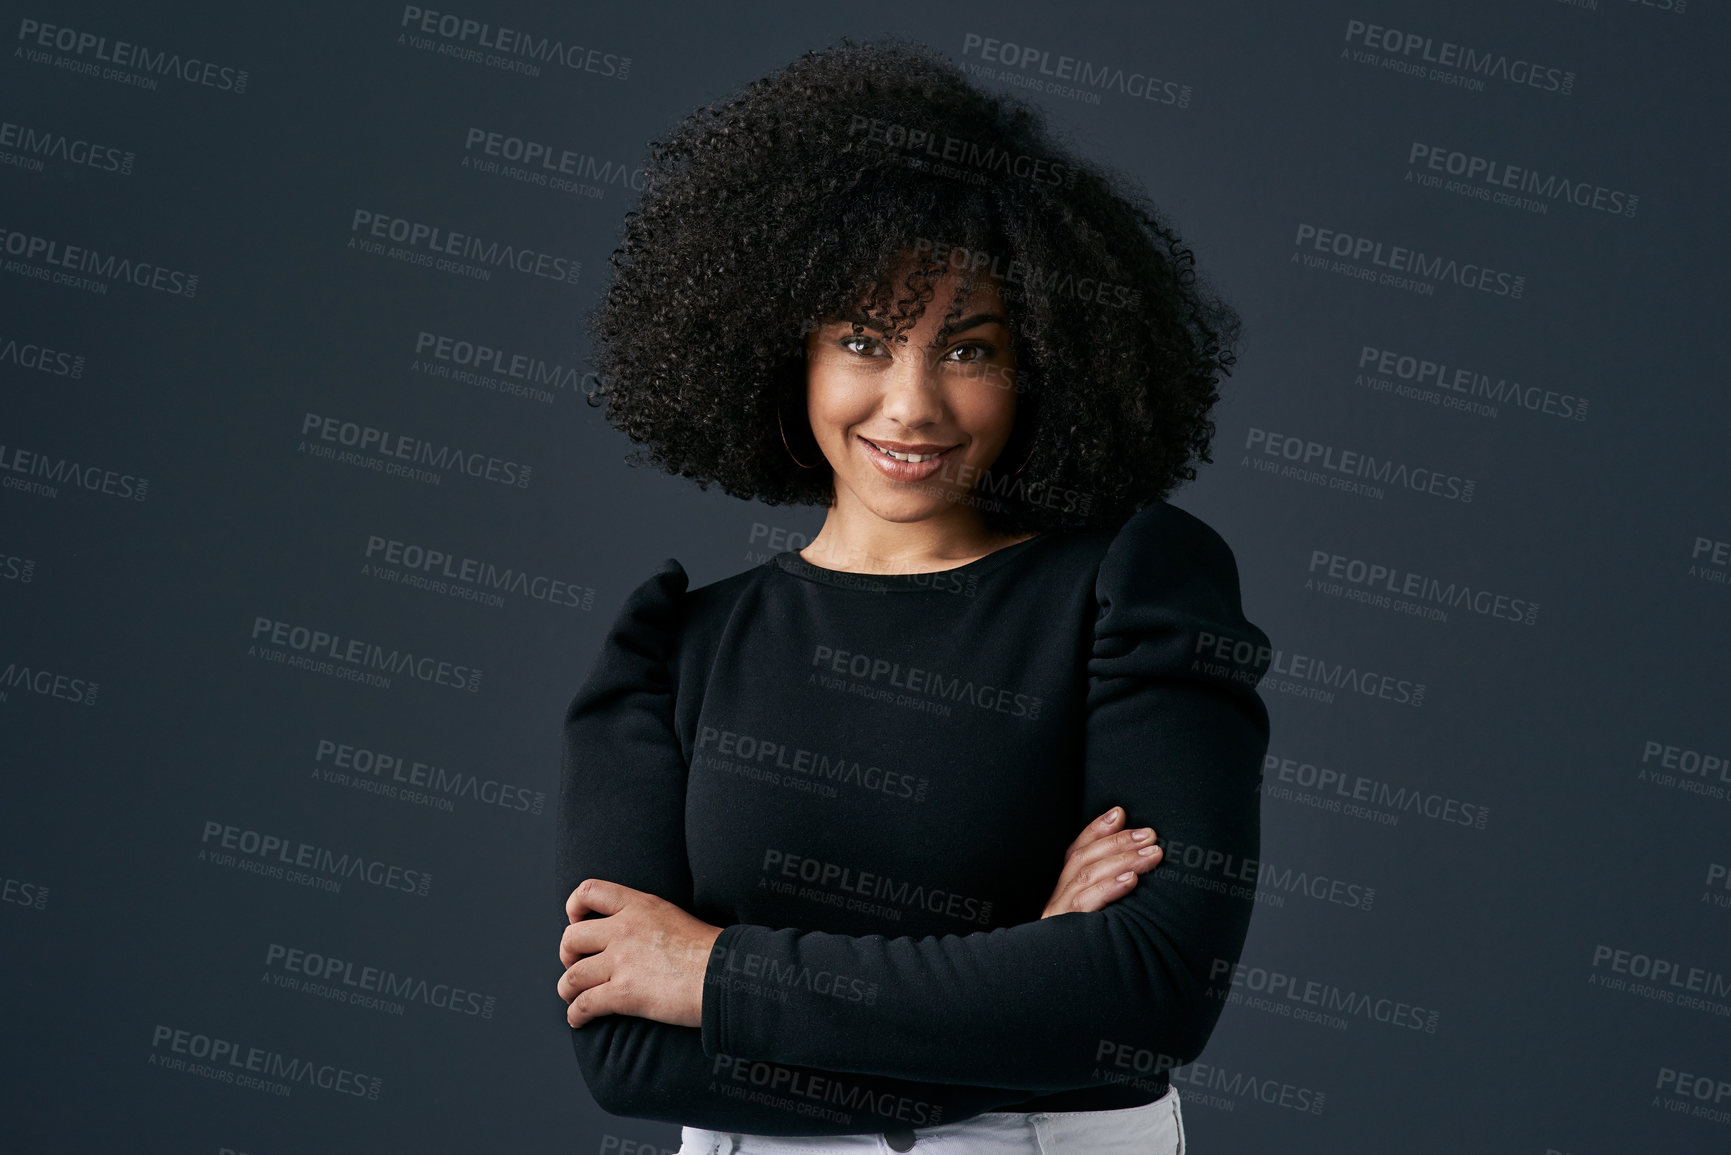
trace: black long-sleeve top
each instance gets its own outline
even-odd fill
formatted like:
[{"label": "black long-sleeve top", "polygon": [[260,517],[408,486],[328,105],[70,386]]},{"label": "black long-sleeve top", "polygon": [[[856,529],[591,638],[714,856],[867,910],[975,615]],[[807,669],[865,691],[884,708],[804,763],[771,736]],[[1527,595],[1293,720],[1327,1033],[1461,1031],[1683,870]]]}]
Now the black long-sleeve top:
[{"label": "black long-sleeve top", "polygon": [[[1208,524],[1166,502],[1151,503],[1113,530],[1041,534],[945,572],[875,576],[820,569],[790,550],[738,575],[693,590],[672,558],[629,595],[566,716],[557,855],[559,900],[589,876],[655,893],[723,930],[708,960],[700,1029],[607,1014],[571,1032],[578,1062],[596,1103],[610,1113],[717,1130],[780,1135],[827,1135],[935,1125],[990,1111],[1111,1109],[1148,1103],[1165,1091],[1165,1070],[1200,1055],[1219,1015],[1254,907],[1242,871],[1259,856],[1259,784],[1269,717],[1254,688],[1269,665],[1268,637],[1243,616],[1234,554]],[[1072,839],[1114,803],[1176,852],[1106,909],[1040,918]]]}]

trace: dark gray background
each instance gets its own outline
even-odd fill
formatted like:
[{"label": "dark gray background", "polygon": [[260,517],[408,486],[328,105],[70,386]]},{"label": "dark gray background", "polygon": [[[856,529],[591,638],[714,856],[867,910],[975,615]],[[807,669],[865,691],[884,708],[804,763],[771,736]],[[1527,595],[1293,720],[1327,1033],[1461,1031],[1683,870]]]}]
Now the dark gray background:
[{"label": "dark gray background", "polygon": [[[0,122],[134,153],[129,175],[1,146],[0,228],[197,273],[192,299],[116,282],[100,294],[0,271],[0,444],[149,479],[141,503],[61,484],[56,497],[0,489],[0,670],[50,671],[101,685],[93,705],[0,685],[0,965],[5,1014],[0,1145],[9,1150],[316,1151],[676,1149],[678,1128],[603,1115],[585,1091],[553,991],[561,913],[549,886],[560,717],[624,595],[670,555],[701,585],[763,560],[766,528],[813,534],[821,513],[753,506],[621,463],[629,445],[570,387],[546,405],[411,371],[417,332],[448,334],[574,367],[631,190],[587,198],[463,169],[464,132],[477,126],[631,165],[678,116],[845,34],[903,33],[963,61],[970,32],[1189,84],[1188,108],[1104,92],[1098,104],[1023,89],[1080,148],[1144,183],[1248,322],[1217,419],[1216,462],[1173,499],[1213,524],[1237,551],[1246,610],[1282,651],[1425,683],[1420,708],[1341,693],[1325,704],[1264,684],[1274,755],[1489,808],[1482,831],[1403,812],[1392,826],[1266,797],[1264,859],[1376,891],[1370,911],[1290,894],[1258,909],[1245,964],[1437,1012],[1434,1034],[1349,1015],[1344,1031],[1241,1004],[1229,1007],[1201,1064],[1180,1087],[1195,1151],[1609,1152],[1726,1150],[1731,1123],[1671,1110],[1663,1069],[1731,1081],[1724,1014],[1602,987],[1601,945],[1731,975],[1731,892],[1722,885],[1731,802],[1641,778],[1647,742],[1730,755],[1726,566],[1692,570],[1697,539],[1731,541],[1724,311],[1727,16],[1718,4],[1506,2],[916,5],[874,14],[841,5],[533,5],[468,0],[450,10],[632,58],[627,80],[550,67],[533,79],[399,45],[401,8],[381,4],[8,6],[0,68]],[[305,412],[327,413],[533,465],[527,489],[452,475],[433,487],[298,454]],[[581,260],[576,287],[505,272],[481,283],[349,249],[351,213],[364,207]],[[448,813],[313,779],[320,738],[366,746],[549,794],[539,817],[459,798]],[[482,669],[475,694],[399,677],[384,691],[247,656],[260,615]],[[432,872],[424,898],[349,881],[332,894],[198,861],[212,820]],[[362,576],[368,535],[400,539],[593,588],[587,611],[513,595],[493,608]],[[1520,300],[1441,283],[1426,296],[1292,263],[1302,222],[1523,274]],[[1494,417],[1466,414],[1354,384],[1364,345],[1400,350],[1590,401],[1580,422],[1504,404]],[[1250,428],[1277,431],[1474,479],[1470,504],[1396,488],[1375,500],[1245,466]],[[1456,609],[1437,623],[1305,589],[1316,549],[1537,601],[1532,626]],[[494,996],[491,1019],[414,1003],[399,1017],[271,985],[270,943],[310,949]],[[1415,140],[1639,195],[1633,217],[1553,201],[1542,215],[1404,181]],[[286,1098],[151,1065],[160,1024],[378,1076],[376,1100],[299,1086]],[[1352,18],[1574,72],[1569,95],[1491,79],[1477,92],[1342,58]],[[152,92],[29,58],[17,34],[30,19],[247,69],[243,95],[165,77]],[[27,368],[23,349],[45,346],[84,358],[78,376]],[[1251,1087],[1324,1093],[1320,1114],[1262,1102]]]}]

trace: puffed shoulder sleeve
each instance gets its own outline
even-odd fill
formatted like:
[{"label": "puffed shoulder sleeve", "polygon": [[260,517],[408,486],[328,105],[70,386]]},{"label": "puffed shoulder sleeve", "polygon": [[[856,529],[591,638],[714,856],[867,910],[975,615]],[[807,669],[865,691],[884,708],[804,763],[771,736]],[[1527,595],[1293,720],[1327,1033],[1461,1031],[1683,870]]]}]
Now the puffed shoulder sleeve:
[{"label": "puffed shoulder sleeve", "polygon": [[1082,752],[1083,816],[1093,817],[1122,804],[1130,827],[1152,826],[1167,850],[1161,865],[1141,877],[1129,893],[1099,911],[1066,913],[1015,926],[964,935],[886,938],[742,926],[726,929],[716,947],[762,954],[779,964],[861,975],[892,994],[867,1011],[840,1001],[805,999],[783,1008],[725,996],[704,1002],[704,1046],[784,1062],[809,1062],[897,1077],[1075,1089],[1112,1082],[1113,1069],[1100,1061],[1125,1047],[1153,1052],[1167,1068],[1194,1060],[1211,1036],[1254,909],[1253,885],[1242,880],[1260,851],[1260,769],[1269,737],[1269,718],[1254,688],[1271,660],[1268,638],[1242,612],[1235,559],[1221,536],[1195,516],[1159,501],[1125,520],[1097,567]]},{"label": "puffed shoulder sleeve", "polygon": [[[1254,688],[1268,670],[1272,652],[1267,635],[1243,615],[1236,557],[1219,534],[1199,518],[1163,501],[1142,509],[1125,523],[1101,562],[1094,587],[1099,608],[1089,669],[1090,719],[1100,721],[1099,712],[1155,686],[1193,682],[1212,691],[1223,710],[1236,711],[1266,745],[1269,723],[1265,706]],[[1101,741],[1111,733],[1133,732],[1144,721],[1128,717],[1126,727],[1091,726],[1091,737]],[[1217,738],[1241,727],[1224,726]]]},{"label": "puffed shoulder sleeve", "polygon": [[[1186,1061],[1200,1052],[1223,1006],[1254,908],[1255,869],[1260,851],[1260,780],[1270,732],[1267,708],[1255,688],[1271,665],[1270,638],[1243,613],[1236,557],[1221,536],[1201,519],[1163,501],[1142,509],[1125,523],[1103,560],[1096,579],[1097,620],[1089,676],[1084,814],[1098,814],[1123,801],[1133,824],[1153,825],[1165,850],[1162,866],[1142,878],[1120,905],[1121,915],[1147,928],[1170,987],[1166,1013],[1143,1021],[1144,1037],[1165,1044],[1156,1051]],[[1173,1022],[1188,1024],[1175,1036]]]},{"label": "puffed shoulder sleeve", "polygon": [[[684,830],[688,765],[674,726],[675,672],[690,611],[685,570],[671,559],[627,596],[586,677],[565,713],[555,860],[559,907],[581,881],[592,876],[649,892],[691,911],[693,883]],[[906,1125],[931,1125],[995,1109],[1026,1097],[1020,1089],[946,1085],[849,1075],[814,1067],[776,1066],[773,1071],[732,1056],[705,1054],[699,1029],[613,1013],[569,1031],[585,1083],[598,1106],[612,1114],[717,1130],[770,1134],[843,1134]],[[798,1094],[801,1108],[813,1101],[848,1104],[847,1111],[789,1110],[787,1094]],[[759,1095],[763,1077],[773,1077],[773,1086],[786,1094]]]},{"label": "puffed shoulder sleeve", "polygon": [[687,766],[674,733],[671,660],[678,643],[688,576],[678,561],[669,558],[628,596],[605,638],[588,675],[567,708],[564,727],[557,866],[560,903],[586,878],[597,877],[656,894],[689,910],[693,883],[685,853],[683,797]]},{"label": "puffed shoulder sleeve", "polygon": [[1269,637],[1245,616],[1238,589],[1238,564],[1225,540],[1204,520],[1166,502],[1156,502],[1125,521],[1102,560],[1093,588],[1099,613],[1094,624],[1094,655],[1089,666],[1092,693],[1103,693],[1117,677],[1177,677],[1215,684],[1259,718],[1262,729],[1267,729],[1267,715],[1254,689],[1269,667]]}]

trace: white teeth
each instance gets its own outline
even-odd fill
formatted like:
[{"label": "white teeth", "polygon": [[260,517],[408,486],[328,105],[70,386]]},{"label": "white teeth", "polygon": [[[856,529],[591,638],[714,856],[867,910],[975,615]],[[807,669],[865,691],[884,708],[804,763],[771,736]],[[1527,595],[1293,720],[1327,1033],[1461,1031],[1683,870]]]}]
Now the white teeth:
[{"label": "white teeth", "polygon": [[936,458],[941,452],[924,454],[904,453],[890,450],[874,444],[879,451],[898,460],[911,463],[917,463]]}]

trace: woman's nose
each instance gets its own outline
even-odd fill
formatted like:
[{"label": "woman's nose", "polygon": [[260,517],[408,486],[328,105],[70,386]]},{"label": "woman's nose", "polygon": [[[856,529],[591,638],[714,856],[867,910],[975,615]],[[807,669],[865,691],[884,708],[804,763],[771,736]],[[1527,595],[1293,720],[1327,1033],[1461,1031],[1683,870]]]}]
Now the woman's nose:
[{"label": "woman's nose", "polygon": [[910,427],[938,420],[944,411],[941,384],[935,368],[928,365],[923,357],[909,356],[898,360],[896,364],[883,378],[883,394],[879,406],[885,414]]}]

